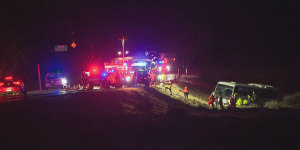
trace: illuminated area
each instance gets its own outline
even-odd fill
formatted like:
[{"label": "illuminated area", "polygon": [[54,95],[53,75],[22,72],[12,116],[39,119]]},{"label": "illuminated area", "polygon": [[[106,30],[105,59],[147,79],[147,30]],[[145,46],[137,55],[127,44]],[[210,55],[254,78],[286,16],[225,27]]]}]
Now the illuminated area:
[{"label": "illuminated area", "polygon": [[135,63],[131,66],[146,66],[147,63],[145,62],[137,62],[139,63]]},{"label": "illuminated area", "polygon": [[126,81],[129,82],[130,81],[130,77],[128,77],[130,76],[126,77]]},{"label": "illuminated area", "polygon": [[13,76],[8,76],[4,78],[6,79],[4,80],[13,80]]},{"label": "illuminated area", "polygon": [[169,72],[170,70],[170,66],[168,66],[166,67]]},{"label": "illuminated area", "polygon": [[21,85],[21,82],[19,81],[14,81],[13,84],[17,85]]},{"label": "illuminated area", "polygon": [[158,75],[157,78],[158,79],[160,80],[162,77],[162,75]]},{"label": "illuminated area", "polygon": [[62,85],[65,86],[67,85],[67,79],[66,78],[62,78],[61,81]]},{"label": "illuminated area", "polygon": [[99,67],[97,66],[92,66],[90,69],[90,75],[98,75],[100,71]]}]

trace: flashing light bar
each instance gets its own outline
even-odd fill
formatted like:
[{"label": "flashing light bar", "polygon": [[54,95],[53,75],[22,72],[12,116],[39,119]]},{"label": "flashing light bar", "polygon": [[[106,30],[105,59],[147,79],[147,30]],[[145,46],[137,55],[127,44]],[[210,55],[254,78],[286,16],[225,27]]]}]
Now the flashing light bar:
[{"label": "flashing light bar", "polygon": [[5,80],[13,80],[13,77],[12,76],[9,76],[5,77]]},{"label": "flashing light bar", "polygon": [[17,85],[21,85],[21,82],[19,81],[14,81],[13,84]]},{"label": "flashing light bar", "polygon": [[146,62],[139,62],[137,63],[133,63],[132,66],[146,66]]}]

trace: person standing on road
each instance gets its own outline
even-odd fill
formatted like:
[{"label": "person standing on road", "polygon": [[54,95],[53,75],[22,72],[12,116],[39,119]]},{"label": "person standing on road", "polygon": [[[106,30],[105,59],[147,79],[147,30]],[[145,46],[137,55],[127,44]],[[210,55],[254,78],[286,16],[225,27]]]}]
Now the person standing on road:
[{"label": "person standing on road", "polygon": [[184,93],[185,98],[188,99],[189,91],[187,86],[185,86],[183,91]]},{"label": "person standing on road", "polygon": [[214,108],[214,98],[215,100],[214,96],[213,91],[209,97],[208,106],[212,105],[213,110]]}]

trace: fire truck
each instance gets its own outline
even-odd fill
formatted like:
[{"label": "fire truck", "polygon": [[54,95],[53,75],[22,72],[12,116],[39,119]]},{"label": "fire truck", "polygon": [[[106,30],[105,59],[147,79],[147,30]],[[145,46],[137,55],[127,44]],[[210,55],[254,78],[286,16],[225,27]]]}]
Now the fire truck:
[{"label": "fire truck", "polygon": [[168,56],[164,55],[161,54],[160,56],[160,60],[159,58],[156,63],[157,65],[156,69],[153,71],[156,75],[158,80],[161,81],[162,81],[161,78],[162,80],[162,75],[163,73],[166,77],[165,81],[166,80],[174,80],[176,76],[175,61],[175,57]]},{"label": "fire truck", "polygon": [[116,66],[105,66],[105,87],[109,88],[107,87],[111,86],[117,88],[119,88],[123,86],[124,84],[124,78],[123,78],[119,68]]},{"label": "fire truck", "polygon": [[84,88],[90,90],[94,89],[98,89],[102,88],[105,84],[106,76],[107,75],[106,72],[103,71],[103,67],[102,69],[99,65],[92,64],[87,70],[82,72],[82,76],[81,76]]},{"label": "fire truck", "polygon": [[149,86],[149,82],[151,71],[152,73],[153,68],[155,68],[155,62],[151,60],[147,59],[135,59],[134,61],[133,59],[130,69],[130,74],[126,77],[126,81],[128,86],[131,86],[139,84],[144,84],[146,87]]},{"label": "fire truck", "polygon": [[123,87],[123,85],[126,85],[125,82],[130,73],[130,67],[133,57],[125,57],[124,59],[119,57],[114,59],[110,62],[105,62],[104,65],[106,74],[106,84],[107,88],[108,86],[117,87],[115,88]]}]

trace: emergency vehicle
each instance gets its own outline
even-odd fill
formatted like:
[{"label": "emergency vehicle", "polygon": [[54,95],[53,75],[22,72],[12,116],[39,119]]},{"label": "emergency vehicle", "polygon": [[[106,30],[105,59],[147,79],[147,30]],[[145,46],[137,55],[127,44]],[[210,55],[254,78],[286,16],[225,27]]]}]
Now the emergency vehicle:
[{"label": "emergency vehicle", "polygon": [[90,90],[95,89],[99,89],[105,86],[105,82],[107,74],[107,73],[103,71],[103,67],[102,69],[99,65],[92,64],[87,70],[82,72],[81,79],[82,77],[83,88],[86,89]]},{"label": "emergency vehicle", "polygon": [[134,59],[132,63],[130,69],[130,74],[126,78],[127,85],[131,86],[133,85],[140,84],[144,84],[146,87],[150,85],[149,84],[150,75],[155,67],[155,62],[148,59]]},{"label": "emergency vehicle", "polygon": [[1,96],[18,95],[22,95],[26,94],[26,89],[24,83],[20,80],[15,80],[13,76],[9,76],[5,77],[6,78],[0,80],[0,94]]},{"label": "emergency vehicle", "polygon": [[60,73],[47,73],[45,76],[45,87],[48,88],[54,89],[57,88],[66,88],[67,86],[67,79]]},{"label": "emergency vehicle", "polygon": [[114,59],[110,62],[105,62],[104,64],[106,75],[106,80],[107,86],[117,87],[115,88],[123,87],[123,85],[126,85],[126,79],[127,81],[130,75],[130,67],[132,63],[133,57],[124,57],[124,59],[120,57]]}]

